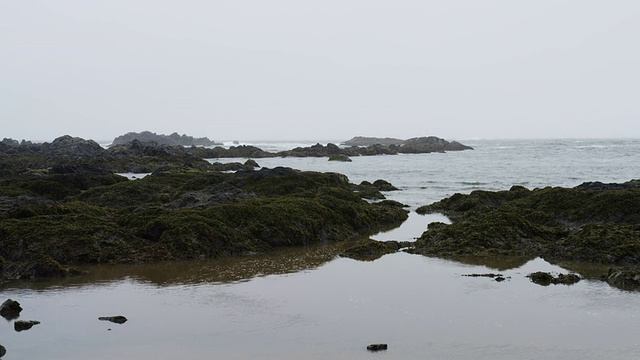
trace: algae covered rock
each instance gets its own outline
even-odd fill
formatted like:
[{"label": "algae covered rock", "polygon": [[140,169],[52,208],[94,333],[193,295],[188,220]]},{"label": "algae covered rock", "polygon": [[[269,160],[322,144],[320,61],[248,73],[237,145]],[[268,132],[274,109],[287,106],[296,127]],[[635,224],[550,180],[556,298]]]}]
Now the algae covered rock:
[{"label": "algae covered rock", "polygon": [[[108,181],[83,181],[96,178],[89,175],[74,174],[78,181],[58,184],[69,190],[51,200],[33,200],[48,193],[33,190],[32,179],[10,179],[0,184],[0,207],[11,210],[0,213],[0,233],[4,239],[0,250],[0,263],[3,279],[54,277],[76,274],[75,265],[102,263],[136,263],[180,259],[200,259],[270,251],[278,247],[337,242],[365,236],[404,221],[408,212],[395,202],[369,203],[361,198],[345,175],[333,173],[306,172],[288,168],[264,169],[226,173],[202,171],[185,167],[161,170],[136,181],[118,177]],[[41,178],[53,181],[51,175]]]},{"label": "algae covered rock", "polygon": [[625,290],[640,290],[640,269],[636,267],[627,267],[623,268],[610,268],[607,275],[603,276],[602,280],[606,281],[608,283],[612,286]]},{"label": "algae covered rock", "polygon": [[573,274],[558,274],[558,276],[553,276],[551,273],[538,271],[540,272],[529,273],[527,276],[531,281],[539,285],[546,286],[553,284],[555,285],[559,284],[570,285],[577,283],[581,280],[580,276]]},{"label": "algae covered rock", "polygon": [[395,241],[378,241],[370,239],[367,239],[347,249],[340,254],[342,257],[346,257],[362,261],[371,261],[379,258],[387,254],[397,252],[401,246],[399,242]]},{"label": "algae covered rock", "polygon": [[579,186],[573,189],[561,188],[548,188],[529,190],[519,186],[506,191],[475,191],[467,195],[457,194],[430,205],[418,208],[418,213],[441,212],[447,214],[454,222],[450,225],[442,224],[430,228],[416,241],[415,252],[426,255],[441,256],[472,255],[502,255],[539,256],[554,260],[575,260],[599,263],[624,264],[640,264],[640,188],[633,186],[609,186]]}]

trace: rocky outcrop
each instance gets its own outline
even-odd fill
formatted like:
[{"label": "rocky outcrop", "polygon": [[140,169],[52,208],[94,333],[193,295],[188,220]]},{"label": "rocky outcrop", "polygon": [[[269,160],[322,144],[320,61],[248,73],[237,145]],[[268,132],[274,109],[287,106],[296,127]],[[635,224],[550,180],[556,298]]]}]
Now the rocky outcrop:
[{"label": "rocky outcrop", "polygon": [[628,187],[621,189],[617,186],[595,190],[589,185],[582,185],[572,189],[562,188],[549,188],[530,190],[520,187],[514,187],[510,190],[497,192],[475,191],[468,195],[457,194],[433,204],[419,208],[419,213],[438,212],[445,213],[453,220],[453,224],[430,224],[428,229],[416,242],[414,251],[426,255],[444,256],[465,255],[478,255],[485,256],[502,255],[541,256],[550,261],[569,260],[609,264],[631,264],[640,265],[640,197],[640,188]]},{"label": "rocky outcrop", "polygon": [[362,261],[373,261],[387,254],[394,253],[398,251],[400,248],[410,245],[406,242],[390,241],[380,241],[369,239],[362,241],[355,245],[350,247],[342,252],[340,256]]},{"label": "rocky outcrop", "polygon": [[399,148],[399,153],[424,153],[441,152],[452,151],[473,150],[473,147],[467,146],[455,141],[449,142],[443,139],[431,136],[432,137],[422,137],[409,139],[404,141]]},{"label": "rocky outcrop", "polygon": [[358,147],[372,147],[382,152],[386,150],[398,153],[425,153],[468,150],[474,149],[455,141],[451,142],[445,140],[434,136],[427,137],[418,137],[405,140],[388,138],[355,137],[342,143],[344,145]]},{"label": "rocky outcrop", "polygon": [[208,137],[196,138],[185,134],[181,135],[175,132],[169,135],[159,134],[147,131],[144,131],[139,133],[132,132],[116,137],[110,146],[122,145],[130,143],[135,140],[149,143],[151,142],[163,145],[197,146],[208,146],[221,145],[207,138]]},{"label": "rocky outcrop", "polygon": [[384,137],[386,138],[356,136],[349,140],[343,142],[342,144],[345,145],[350,146],[365,147],[373,145],[401,145],[405,140],[394,138]]},{"label": "rocky outcrop", "polygon": [[287,168],[241,170],[231,173],[204,171],[184,166],[180,168],[167,167],[135,181],[117,175],[69,174],[43,174],[35,177],[0,179],[0,191],[8,195],[0,195],[0,206],[8,211],[0,212],[2,243],[0,250],[0,280],[65,276],[76,274],[75,266],[81,264],[110,263],[137,263],[181,259],[202,259],[270,251],[278,247],[337,242],[368,235],[389,226],[397,225],[407,218],[407,212],[399,203],[384,201],[369,204],[343,174],[308,172]]}]

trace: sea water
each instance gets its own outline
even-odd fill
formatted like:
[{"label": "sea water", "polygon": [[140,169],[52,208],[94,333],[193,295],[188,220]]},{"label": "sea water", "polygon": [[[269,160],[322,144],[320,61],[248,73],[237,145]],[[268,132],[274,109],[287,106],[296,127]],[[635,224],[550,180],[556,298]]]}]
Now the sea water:
[{"label": "sea water", "polygon": [[[10,321],[0,325],[0,343],[9,351],[3,359],[298,359],[628,359],[640,357],[640,293],[618,290],[595,278],[607,268],[570,264],[552,265],[540,259],[512,258],[447,260],[400,253],[388,255],[368,263],[336,256],[340,248],[314,246],[301,249],[287,249],[253,257],[131,266],[92,266],[90,275],[65,279],[12,283],[0,288],[0,297],[18,300],[24,308],[20,319],[42,321],[30,330],[16,333]],[[621,182],[640,177],[640,140],[473,140],[461,142],[476,148],[472,151],[407,155],[354,157],[350,163],[330,162],[325,158],[280,158],[254,159],[263,167],[288,166],[304,170],[331,171],[346,174],[352,182],[388,180],[401,190],[385,193],[386,197],[409,205],[410,210],[454,194],[481,190],[506,190],[515,184],[531,188],[554,186],[572,187],[586,181]],[[440,215],[423,217],[412,212],[406,225],[390,233],[374,235],[381,240],[411,240],[420,235],[430,221],[448,221]],[[575,285],[541,286],[531,283],[525,275],[538,270],[565,273],[572,270],[588,278]],[[130,320],[120,325],[97,320],[99,316],[124,315]],[[498,272],[508,280],[501,282],[485,277],[467,277],[463,274]],[[366,346],[372,343],[388,343],[389,350],[379,353],[368,353]],[[270,148],[286,150],[291,143],[272,143]],[[241,161],[245,159],[213,159],[209,161]],[[313,145],[298,141],[296,146]]]}]

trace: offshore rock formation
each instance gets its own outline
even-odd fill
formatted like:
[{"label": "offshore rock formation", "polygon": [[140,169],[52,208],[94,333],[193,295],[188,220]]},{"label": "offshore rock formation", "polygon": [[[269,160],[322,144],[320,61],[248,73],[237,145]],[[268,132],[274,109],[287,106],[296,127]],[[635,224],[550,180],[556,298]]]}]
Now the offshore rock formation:
[{"label": "offshore rock formation", "polygon": [[[266,252],[278,247],[337,242],[367,235],[406,220],[408,212],[399,203],[388,201],[369,203],[364,196],[384,198],[378,189],[390,189],[390,184],[380,181],[365,187],[349,183],[345,175],[333,173],[304,172],[288,168],[254,170],[255,161],[231,166],[242,166],[235,173],[219,172],[219,167],[193,155],[188,147],[146,144],[137,141],[108,149],[98,149],[93,142],[65,136],[47,145],[7,145],[12,151],[0,155],[0,232],[2,244],[0,248],[0,280],[78,275],[75,265],[102,263],[138,263],[177,259],[198,259]],[[153,173],[139,180],[130,180],[111,172],[143,170]]]},{"label": "offshore rock formation", "polygon": [[204,148],[200,148],[192,149],[191,152],[195,155],[202,158],[235,158],[239,157],[248,158],[287,157],[329,157],[337,158],[343,156],[349,157],[364,156],[387,155],[395,155],[401,153],[412,153],[410,154],[453,151],[472,150],[473,148],[454,141],[450,142],[436,137],[422,137],[404,140],[398,145],[391,141],[381,143],[355,142],[365,144],[367,144],[362,146],[353,145],[343,148],[335,144],[330,143],[325,146],[319,143],[308,147],[299,147],[289,150],[272,153],[264,151],[257,147],[244,145],[240,146],[233,146],[229,148],[217,147],[212,149]]},{"label": "offshore rock formation", "polygon": [[132,132],[116,137],[110,146],[122,145],[130,143],[135,140],[142,142],[154,142],[158,144],[165,145],[197,146],[206,146],[221,145],[207,138],[208,137],[196,138],[185,134],[181,135],[175,132],[169,135],[158,134],[147,131],[144,131],[139,133]]},{"label": "offshore rock formation", "polygon": [[374,146],[376,145],[395,148],[400,153],[421,153],[440,152],[451,151],[472,150],[473,148],[454,141],[450,142],[437,137],[432,136],[428,137],[418,137],[405,140],[390,138],[356,137],[342,143],[344,145],[362,147]]}]

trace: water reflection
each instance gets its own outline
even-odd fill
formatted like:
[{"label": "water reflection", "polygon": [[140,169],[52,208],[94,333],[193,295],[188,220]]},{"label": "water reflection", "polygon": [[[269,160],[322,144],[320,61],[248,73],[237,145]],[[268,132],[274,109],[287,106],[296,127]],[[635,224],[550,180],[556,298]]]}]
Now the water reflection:
[{"label": "water reflection", "polygon": [[80,267],[88,272],[86,275],[57,279],[51,279],[35,281],[17,281],[9,283],[7,287],[16,288],[42,290],[54,287],[69,287],[112,282],[117,280],[128,279],[160,286],[187,284],[210,283],[214,284],[244,281],[260,276],[284,274],[299,272],[316,268],[333,259],[348,246],[352,246],[356,242],[346,242],[336,244],[311,246],[282,249],[269,253],[250,256],[224,258],[205,260],[177,261],[135,265],[96,265]]}]

